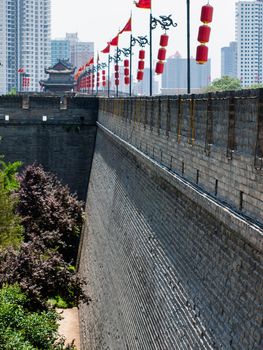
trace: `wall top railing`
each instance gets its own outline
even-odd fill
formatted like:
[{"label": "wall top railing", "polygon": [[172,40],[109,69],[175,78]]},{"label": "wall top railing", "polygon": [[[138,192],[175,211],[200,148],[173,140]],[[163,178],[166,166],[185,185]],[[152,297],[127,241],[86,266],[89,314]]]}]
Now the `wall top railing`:
[{"label": "wall top railing", "polygon": [[50,96],[38,94],[39,95],[4,95],[0,96],[0,109],[25,109],[23,110],[32,109],[40,109],[44,108],[61,110],[66,109],[91,109],[98,108],[98,99],[94,97],[72,96],[58,96],[50,95]]},{"label": "wall top railing", "polygon": [[200,94],[170,96],[148,97],[110,98],[101,98],[99,102],[100,110],[125,119],[131,122],[139,123],[152,129],[163,130],[167,135],[172,133],[176,136],[178,143],[183,138],[187,139],[190,144],[201,142],[205,144],[205,152],[209,154],[212,145],[216,147],[226,147],[226,156],[231,159],[234,152],[253,156],[255,168],[263,169],[263,89],[246,90]]}]

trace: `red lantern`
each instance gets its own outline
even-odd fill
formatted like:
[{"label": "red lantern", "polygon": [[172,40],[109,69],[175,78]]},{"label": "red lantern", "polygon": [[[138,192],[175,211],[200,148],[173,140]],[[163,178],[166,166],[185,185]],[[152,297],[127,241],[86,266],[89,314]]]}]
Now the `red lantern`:
[{"label": "red lantern", "polygon": [[144,70],[145,62],[142,60],[141,59],[138,63],[138,69],[140,70]]},{"label": "red lantern", "polygon": [[211,5],[207,4],[208,5],[203,6],[201,12],[201,19],[200,17],[201,22],[206,23],[204,24],[210,23],[212,22],[213,14],[213,7]]},{"label": "red lantern", "polygon": [[106,81],[103,81],[102,84],[104,88],[106,85]]},{"label": "red lantern", "polygon": [[115,72],[115,79],[118,79],[119,77],[119,72]]},{"label": "red lantern", "polygon": [[145,50],[140,50],[139,53],[139,58],[140,60],[144,60],[145,58]]},{"label": "red lantern", "polygon": [[129,67],[129,61],[130,60],[126,59],[124,61],[124,67]]},{"label": "red lantern", "polygon": [[162,36],[161,34],[160,41],[160,46],[162,47],[166,47],[168,44],[169,36],[167,34],[163,34]]},{"label": "red lantern", "polygon": [[206,63],[208,59],[208,47],[204,45],[199,45],[197,48],[196,55],[196,59],[197,63],[202,64]]},{"label": "red lantern", "polygon": [[105,75],[106,73],[106,71],[104,70],[102,70],[102,75]]},{"label": "red lantern", "polygon": [[115,79],[115,85],[118,86],[119,84],[119,79]]},{"label": "red lantern", "polygon": [[138,70],[137,75],[137,80],[139,81],[143,80],[144,72],[142,70]]},{"label": "red lantern", "polygon": [[130,83],[130,79],[127,75],[124,79],[125,85],[129,85]]},{"label": "red lantern", "polygon": [[119,71],[119,65],[115,65],[115,71]]},{"label": "red lantern", "polygon": [[211,31],[211,28],[210,27],[206,25],[203,25],[199,27],[198,40],[199,42],[203,44],[209,42],[210,35]]},{"label": "red lantern", "polygon": [[125,76],[129,76],[129,68],[124,68],[124,74]]},{"label": "red lantern", "polygon": [[160,48],[158,52],[158,60],[163,61],[165,60],[166,56],[166,49],[164,48]]},{"label": "red lantern", "polygon": [[155,70],[156,74],[162,74],[164,70],[164,63],[163,61],[159,61],[156,63],[156,67]]},{"label": "red lantern", "polygon": [[103,82],[105,79],[106,81],[106,76],[104,74],[102,77]]}]

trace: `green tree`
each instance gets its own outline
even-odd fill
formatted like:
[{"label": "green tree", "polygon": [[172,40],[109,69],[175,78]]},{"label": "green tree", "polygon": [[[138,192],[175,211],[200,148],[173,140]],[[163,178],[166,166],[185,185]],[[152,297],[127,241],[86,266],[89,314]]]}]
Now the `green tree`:
[{"label": "green tree", "polygon": [[250,86],[245,88],[248,89],[256,89],[263,88],[263,84],[261,83],[255,83]]},{"label": "green tree", "polygon": [[212,81],[211,85],[208,86],[205,90],[205,92],[227,91],[236,90],[241,90],[242,88],[241,83],[239,79],[230,77],[229,76],[225,76],[221,78],[218,78]]},{"label": "green tree", "polygon": [[11,192],[19,189],[19,182],[17,178],[16,177],[18,168],[21,167],[22,163],[23,162],[18,161],[11,163],[9,162],[7,163],[2,160],[0,160],[0,170],[3,175],[4,182],[4,186],[7,191]]},{"label": "green tree", "polygon": [[14,87],[12,87],[10,91],[9,90],[8,95],[16,95],[17,93],[16,88]]},{"label": "green tree", "polygon": [[11,194],[5,187],[5,179],[4,175],[0,170],[0,250],[6,248],[7,246],[11,246],[15,247],[19,246],[22,240],[23,234],[23,229],[20,224],[20,220],[19,216],[14,213],[15,208],[17,201],[15,196]]},{"label": "green tree", "polygon": [[59,315],[53,310],[43,311],[41,312],[33,311],[29,308],[30,302],[17,284],[12,286],[4,286],[0,291],[0,350],[40,350],[74,350],[75,348],[73,344],[70,346],[65,346],[63,338],[58,335],[58,325]]}]

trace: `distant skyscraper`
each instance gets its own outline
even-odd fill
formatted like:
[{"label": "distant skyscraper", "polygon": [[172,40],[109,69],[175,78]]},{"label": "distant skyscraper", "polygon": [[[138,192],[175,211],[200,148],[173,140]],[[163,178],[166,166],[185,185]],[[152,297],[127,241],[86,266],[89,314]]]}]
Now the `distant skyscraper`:
[{"label": "distant skyscraper", "polygon": [[66,39],[69,43],[70,47],[70,60],[73,66],[77,67],[78,68],[87,62],[94,54],[94,43],[92,42],[80,42],[78,38],[78,33],[66,33]]},{"label": "distant skyscraper", "polygon": [[231,42],[228,47],[225,47],[221,48],[221,76],[237,77],[237,42]]},{"label": "distant skyscraper", "polygon": [[[177,52],[175,55],[167,59],[162,77],[162,94],[171,93],[177,93],[186,92],[187,86],[187,59],[181,57],[181,55]],[[196,91],[206,87],[209,85],[211,78],[211,63],[210,58],[206,64],[200,65],[196,63],[195,59],[192,58],[190,62],[191,76],[191,89]]]},{"label": "distant skyscraper", "polygon": [[56,40],[51,40],[51,64],[52,66],[56,64],[59,60],[67,60],[71,61],[70,48],[70,44],[68,40],[62,39],[54,39]]},{"label": "distant skyscraper", "polygon": [[50,45],[51,17],[50,10],[50,0],[40,0],[36,1],[28,0],[0,0],[0,64],[0,93],[5,93],[9,91],[13,88],[20,90],[20,80],[17,71],[21,67],[30,79],[30,84],[27,89],[34,92],[40,90],[39,80],[45,77],[44,68],[51,65],[50,54],[51,50]]},{"label": "distant skyscraper", "polygon": [[[139,81],[132,86],[134,86],[133,91],[133,93],[136,95],[146,95],[146,96],[150,94],[150,90],[149,86],[150,82],[150,68],[145,68],[144,71],[144,76],[142,81]],[[153,85],[152,83],[153,91],[152,90],[153,95],[155,95],[159,93],[159,83],[154,78],[154,70],[153,72]],[[135,76],[137,76],[137,72],[134,72]]]},{"label": "distant skyscraper", "polygon": [[237,75],[243,86],[248,86],[254,83],[263,83],[263,77],[262,73],[263,53],[262,49],[263,43],[263,0],[255,0],[251,1],[238,1],[236,4],[236,30],[237,52]]}]

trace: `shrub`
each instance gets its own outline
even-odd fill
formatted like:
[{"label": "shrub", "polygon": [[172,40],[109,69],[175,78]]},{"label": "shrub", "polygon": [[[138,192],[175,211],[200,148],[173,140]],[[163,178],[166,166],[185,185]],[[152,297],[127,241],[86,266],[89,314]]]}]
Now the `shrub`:
[{"label": "shrub", "polygon": [[19,216],[14,213],[15,207],[17,203],[17,200],[14,195],[10,194],[5,186],[4,174],[0,171],[0,250],[5,248],[11,245],[15,247],[19,246],[22,240],[23,234],[23,229],[20,224],[20,220]]},{"label": "shrub", "polygon": [[23,291],[30,300],[32,309],[46,309],[47,305],[48,299],[53,298],[58,295],[70,306],[78,304],[80,300],[87,302],[90,300],[84,293],[82,289],[83,283],[74,272],[70,270],[70,265],[64,261],[62,255],[52,249],[47,249],[41,238],[35,237],[33,241],[26,243],[22,243],[21,248],[17,250],[10,248],[0,254],[0,285],[11,284],[18,283]]},{"label": "shrub", "polygon": [[[60,350],[65,349],[63,339],[57,334],[58,326],[57,322],[59,318],[58,314],[53,310],[38,312],[32,312],[27,308],[28,300],[17,285],[5,286],[0,290],[0,350],[35,350],[39,349],[44,350]],[[71,347],[67,347],[67,349],[75,349],[72,345]]]},{"label": "shrub", "polygon": [[18,213],[22,216],[25,229],[25,239],[28,241],[34,239],[34,235],[41,235],[46,244],[51,248],[58,248],[60,253],[62,253],[65,260],[69,262],[76,259],[81,228],[83,221],[83,203],[77,200],[76,195],[71,195],[68,186],[63,186],[57,178],[53,175],[44,171],[42,166],[32,165],[27,167],[19,178],[20,183]]}]

